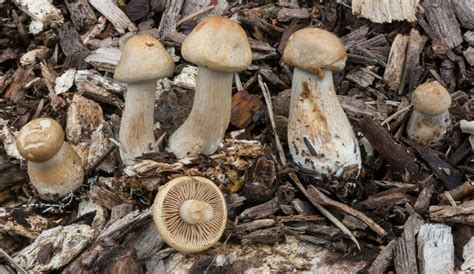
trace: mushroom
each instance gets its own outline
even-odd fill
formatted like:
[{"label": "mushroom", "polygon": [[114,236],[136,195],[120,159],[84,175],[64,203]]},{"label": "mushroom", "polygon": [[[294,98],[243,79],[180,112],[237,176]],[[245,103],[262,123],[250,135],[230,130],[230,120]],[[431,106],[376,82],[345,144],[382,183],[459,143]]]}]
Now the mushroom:
[{"label": "mushroom", "polygon": [[436,81],[425,83],[417,87],[413,93],[412,100],[413,110],[407,124],[406,131],[408,137],[418,143],[423,145],[432,146],[437,146],[443,141],[450,125],[449,114],[448,110],[451,104],[451,98],[449,93],[443,86]]},{"label": "mushroom", "polygon": [[169,138],[168,150],[172,152],[179,158],[201,154],[211,154],[215,152],[222,141],[230,120],[233,73],[244,70],[251,62],[252,56],[247,36],[241,26],[224,17],[217,16],[207,18],[198,24],[183,42],[181,50],[182,56],[188,61],[198,65],[198,72],[192,109],[187,119]]},{"label": "mushroom", "polygon": [[219,240],[223,233],[227,222],[227,211],[225,199],[217,186],[211,181],[202,177],[189,177],[185,176],[171,180],[158,192],[153,205],[153,218],[156,226],[161,236],[166,243],[177,250],[184,253],[196,253],[207,249],[213,246]]},{"label": "mushroom", "polygon": [[128,39],[124,45],[122,50],[122,54],[119,62],[115,69],[115,79],[128,84],[127,91],[125,97],[125,107],[123,111],[119,135],[119,140],[125,150],[120,151],[122,159],[126,163],[143,154],[150,151],[150,146],[155,142],[154,131],[154,111],[156,83],[158,79],[171,76],[174,70],[174,62],[161,43],[150,35],[142,34],[144,35],[136,35]]},{"label": "mushroom", "polygon": [[39,118],[28,122],[18,133],[16,143],[19,152],[28,162],[27,167],[29,176],[31,183],[37,191],[41,199],[48,200],[52,200],[56,198],[64,197],[76,190],[82,185],[84,177],[84,170],[80,158],[70,145],[64,141],[65,135],[63,130],[59,123],[52,119],[48,118]]},{"label": "mushroom", "polygon": [[284,50],[283,59],[286,64],[295,66],[293,77],[288,126],[288,145],[294,162],[302,169],[328,176],[340,176],[346,170],[355,171],[358,175],[361,165],[360,150],[353,129],[338,100],[333,83],[332,71],[342,71],[344,67],[347,56],[345,49],[338,37],[327,31],[315,28],[306,28],[295,32],[289,39]]}]

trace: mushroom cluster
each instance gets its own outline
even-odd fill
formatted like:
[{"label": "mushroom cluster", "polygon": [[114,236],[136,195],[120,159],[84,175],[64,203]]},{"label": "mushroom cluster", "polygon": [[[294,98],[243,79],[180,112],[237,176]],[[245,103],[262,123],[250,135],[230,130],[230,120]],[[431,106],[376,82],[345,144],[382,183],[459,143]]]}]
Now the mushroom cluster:
[{"label": "mushroom cluster", "polygon": [[185,253],[196,253],[207,249],[211,247],[219,240],[223,233],[227,222],[227,212],[226,203],[222,193],[216,185],[211,181],[202,177],[191,177],[183,176],[170,181],[158,192],[153,205],[153,218],[157,228],[164,241],[169,245],[179,251]]},{"label": "mushroom cluster", "polygon": [[52,200],[56,198],[64,197],[73,192],[82,185],[84,178],[84,171],[80,157],[67,142],[64,142],[65,135],[63,130],[59,123],[52,119],[48,118],[38,118],[27,123],[19,132],[16,143],[19,152],[28,162],[27,167],[29,176],[31,183],[37,191],[41,199],[48,200]]},{"label": "mushroom cluster", "polygon": [[211,16],[199,23],[183,42],[181,50],[184,59],[198,65],[198,72],[193,105],[190,113],[186,121],[169,138],[168,150],[172,152],[179,158],[183,158],[200,154],[211,154],[216,151],[223,138],[230,121],[231,111],[232,87],[233,73],[244,70],[252,62],[252,55],[247,36],[242,27],[224,16]]},{"label": "mushroom cluster", "polygon": [[361,160],[358,142],[351,125],[338,100],[333,83],[332,71],[342,71],[344,67],[347,56],[345,49],[338,37],[327,31],[316,28],[306,28],[295,32],[289,39],[284,50],[283,59],[286,64],[295,66],[293,77],[288,126],[288,145],[294,162],[303,169],[323,175],[340,176],[349,167],[355,167],[358,171],[361,166]]},{"label": "mushroom cluster", "polygon": [[119,135],[119,140],[125,150],[120,150],[121,158],[125,163],[129,163],[136,157],[150,151],[151,145],[155,142],[154,131],[154,117],[155,93],[158,79],[170,76],[174,73],[174,62],[161,43],[150,35],[142,34],[144,35],[136,35],[128,39],[124,45],[122,50],[122,54],[119,62],[115,69],[115,78],[119,81],[127,84],[127,91],[125,97],[125,107],[123,111]]},{"label": "mushroom cluster", "polygon": [[451,104],[451,97],[447,90],[440,84],[437,81],[425,83],[417,87],[413,93],[412,100],[413,110],[407,124],[406,131],[409,138],[420,144],[430,146],[438,146],[444,139],[450,125],[449,112],[448,110]]}]

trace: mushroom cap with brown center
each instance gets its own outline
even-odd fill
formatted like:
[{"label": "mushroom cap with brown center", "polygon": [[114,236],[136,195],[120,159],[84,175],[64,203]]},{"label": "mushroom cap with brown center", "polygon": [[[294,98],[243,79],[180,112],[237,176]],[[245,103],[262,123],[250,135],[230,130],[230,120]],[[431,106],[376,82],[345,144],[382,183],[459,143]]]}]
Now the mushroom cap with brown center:
[{"label": "mushroom cap with brown center", "polygon": [[182,43],[181,52],[184,59],[192,63],[218,71],[231,72],[237,72],[246,69],[250,64],[252,60],[252,54],[246,33],[240,25],[225,17],[219,16],[211,16],[200,22],[186,38]]},{"label": "mushroom cap with brown center", "polygon": [[63,144],[65,136],[64,132],[60,124],[55,120],[48,118],[39,118],[31,121],[24,126],[18,133],[16,143],[19,153],[27,160],[35,162],[43,162],[49,160],[59,151]]},{"label": "mushroom cap with brown center", "polygon": [[446,89],[440,84],[436,81],[432,82],[428,82],[424,83],[417,87],[413,93],[412,98],[412,102],[414,109],[424,114],[434,116],[442,113],[448,110],[451,104],[451,99],[450,95]]},{"label": "mushroom cap with brown center", "polygon": [[315,74],[319,74],[319,70],[324,68],[336,71],[340,71],[344,68],[347,55],[345,48],[340,39],[335,35],[325,30],[317,28],[304,28],[293,33],[288,40],[283,53],[283,59],[286,64],[294,66],[311,73]]},{"label": "mushroom cap with brown center", "polygon": [[[202,177],[190,177],[184,176],[172,180],[160,189],[155,199],[153,206],[153,218],[156,226],[161,236],[166,243],[177,250],[184,253],[196,253],[207,249],[213,246],[219,240],[223,233],[227,222],[227,210],[225,200],[219,188],[211,181]],[[209,205],[213,208],[211,214],[202,213],[203,221],[195,223],[188,223],[181,217],[183,204],[187,201],[198,201]]]},{"label": "mushroom cap with brown center", "polygon": [[125,83],[137,83],[139,82],[155,80],[166,77],[171,76],[174,70],[174,63],[170,55],[159,41],[151,36],[146,34],[141,34],[133,36],[127,40],[123,47],[120,60],[115,69],[114,77],[119,81]]}]

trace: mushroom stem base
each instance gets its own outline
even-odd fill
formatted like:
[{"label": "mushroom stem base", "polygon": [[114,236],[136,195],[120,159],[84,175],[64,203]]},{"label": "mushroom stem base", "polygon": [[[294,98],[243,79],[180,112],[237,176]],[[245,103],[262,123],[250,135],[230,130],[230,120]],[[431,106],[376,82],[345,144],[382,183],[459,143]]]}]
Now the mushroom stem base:
[{"label": "mushroom stem base", "polygon": [[418,143],[424,145],[431,146],[435,146],[440,145],[445,138],[446,138],[446,134],[450,125],[449,118],[449,111],[433,116],[424,114],[414,109],[407,123],[406,132],[408,137]]},{"label": "mushroom stem base", "polygon": [[231,94],[233,76],[233,72],[221,72],[202,67],[199,67],[194,98],[193,107],[186,121],[170,136],[169,141],[168,150],[172,152],[179,158],[184,158],[190,156],[195,156],[200,153],[209,155],[215,152],[222,141],[230,120],[232,93]]},{"label": "mushroom stem base", "polygon": [[290,152],[295,163],[306,170],[315,172],[322,175],[339,176],[349,167],[354,167],[357,175],[360,169],[361,163],[359,146],[352,127],[339,102],[333,85],[332,70],[323,69],[320,76],[295,68],[293,76],[293,82],[288,127],[288,140]]},{"label": "mushroom stem base", "polygon": [[204,222],[209,221],[214,215],[212,206],[208,203],[197,200],[187,200],[181,205],[180,210],[180,215],[184,222],[191,224],[196,224]]},{"label": "mushroom stem base", "polygon": [[125,107],[122,116],[119,135],[119,139],[126,151],[120,150],[120,154],[123,161],[127,163],[147,152],[150,152],[150,146],[155,142],[153,127],[154,129],[154,108],[155,100],[156,80],[148,81],[148,82],[129,84],[125,98]]}]

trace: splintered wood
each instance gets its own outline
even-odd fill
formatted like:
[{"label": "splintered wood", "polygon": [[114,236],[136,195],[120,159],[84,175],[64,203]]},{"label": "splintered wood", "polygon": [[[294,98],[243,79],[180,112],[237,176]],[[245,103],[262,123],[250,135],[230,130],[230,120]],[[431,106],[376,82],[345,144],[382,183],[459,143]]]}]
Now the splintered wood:
[{"label": "splintered wood", "polygon": [[416,10],[419,0],[402,0],[398,1],[388,0],[352,0],[352,14],[368,19],[375,23],[389,23],[393,21],[405,21],[412,22],[416,21]]},{"label": "splintered wood", "polygon": [[419,264],[419,274],[442,273],[451,273],[454,268],[454,249],[453,236],[451,232],[451,227],[443,224],[425,224],[420,227],[417,239]]}]

